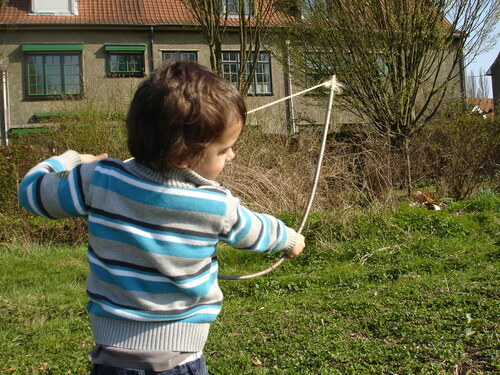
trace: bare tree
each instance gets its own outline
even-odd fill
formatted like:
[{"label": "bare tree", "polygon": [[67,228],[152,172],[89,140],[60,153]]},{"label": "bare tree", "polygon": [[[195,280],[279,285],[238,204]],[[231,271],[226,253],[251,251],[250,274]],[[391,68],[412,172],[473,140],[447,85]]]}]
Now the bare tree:
[{"label": "bare tree", "polygon": [[469,71],[467,75],[467,98],[488,98],[490,91],[490,87],[487,79],[486,74],[483,68],[480,68],[478,73],[473,71]]},{"label": "bare tree", "polygon": [[467,90],[467,97],[470,98],[477,98],[478,93],[478,89],[477,78],[474,72],[472,70],[468,72],[467,77],[467,84],[466,82]]},{"label": "bare tree", "polygon": [[407,168],[407,187],[410,192],[411,176],[408,151],[411,137],[436,114],[446,99],[451,96],[459,97],[464,90],[461,73],[465,66],[464,61],[472,61],[471,57],[483,50],[491,41],[489,37],[498,18],[499,10],[499,0],[303,0],[301,5],[303,10],[302,19],[293,16],[287,36],[294,46],[293,67],[300,69],[303,77],[318,78],[337,74],[346,87],[342,102],[344,108],[362,117],[380,134],[389,137],[393,147],[406,152]]},{"label": "bare tree", "polygon": [[182,0],[189,10],[194,19],[201,27],[203,35],[209,46],[211,67],[214,72],[223,76],[227,73],[222,70],[222,45],[225,37],[229,31],[238,32],[240,44],[239,54],[238,89],[243,93],[247,93],[251,85],[258,66],[259,53],[263,47],[263,43],[273,26],[272,23],[276,13],[272,0]]},{"label": "bare tree", "polygon": [[195,22],[201,26],[203,35],[209,46],[211,70],[220,75],[222,74],[222,58],[221,54],[222,48],[222,42],[227,24],[227,12],[223,11],[222,2],[221,0],[182,0],[183,2],[190,12]]},{"label": "bare tree", "polygon": [[488,98],[489,94],[489,87],[485,72],[483,68],[479,68],[478,87],[478,98]]}]

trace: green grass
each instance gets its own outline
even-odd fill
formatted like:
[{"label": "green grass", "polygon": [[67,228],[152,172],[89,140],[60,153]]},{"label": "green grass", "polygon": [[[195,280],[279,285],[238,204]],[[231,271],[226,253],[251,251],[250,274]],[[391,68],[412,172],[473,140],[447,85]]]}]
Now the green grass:
[{"label": "green grass", "polygon": [[[225,297],[222,314],[213,325],[205,351],[210,371],[213,375],[258,374],[495,374],[500,372],[498,315],[500,239],[500,207],[498,194],[491,192],[467,202],[450,204],[444,211],[436,212],[402,205],[396,212],[315,213],[304,230],[309,244],[304,255],[284,264],[270,275],[250,281],[220,281]],[[8,245],[0,245],[1,278],[0,285],[0,374],[87,374],[89,369],[85,354],[93,345],[85,309],[86,300],[84,286],[87,267],[84,248]],[[250,256],[221,247],[220,252],[221,272],[227,274],[249,273],[272,264],[276,256]],[[283,218],[293,226],[298,219],[291,214],[284,214]]]}]

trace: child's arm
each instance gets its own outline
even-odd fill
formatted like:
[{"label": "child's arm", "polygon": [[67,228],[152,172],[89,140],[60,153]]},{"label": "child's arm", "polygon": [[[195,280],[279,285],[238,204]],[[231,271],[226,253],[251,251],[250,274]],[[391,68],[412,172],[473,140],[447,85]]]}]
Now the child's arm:
[{"label": "child's arm", "polygon": [[305,246],[305,241],[303,236],[287,226],[280,220],[270,215],[257,213],[251,211],[239,204],[239,200],[230,196],[230,203],[228,209],[228,228],[221,240],[232,247],[255,252],[272,252],[283,251],[287,257],[291,258],[300,254]]},{"label": "child's arm", "polygon": [[20,184],[19,193],[19,201],[22,206],[35,215],[42,216],[52,219],[76,216],[85,216],[89,213],[85,201],[84,186],[82,181],[81,164],[100,159],[107,156],[105,154],[97,156],[85,154],[81,155],[74,151],[68,151],[61,155],[52,157],[38,164],[28,172]]}]

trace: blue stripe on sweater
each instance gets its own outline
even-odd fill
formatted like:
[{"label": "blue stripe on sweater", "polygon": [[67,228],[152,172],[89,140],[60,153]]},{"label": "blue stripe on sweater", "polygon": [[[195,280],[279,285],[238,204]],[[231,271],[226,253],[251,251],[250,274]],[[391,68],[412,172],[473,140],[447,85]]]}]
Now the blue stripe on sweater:
[{"label": "blue stripe on sweater", "polygon": [[[20,185],[18,197],[19,203],[30,212],[35,215],[40,216],[44,216],[47,218],[49,218],[40,207],[38,200],[38,196],[37,192],[39,179],[43,178],[43,176],[47,173],[42,171],[37,171],[24,178]],[[31,185],[31,194],[28,192]],[[30,204],[30,197],[32,202]]]},{"label": "blue stripe on sweater", "polygon": [[112,222],[120,223],[124,225],[128,225],[133,226],[142,230],[159,233],[176,233],[180,235],[191,236],[192,238],[201,239],[209,238],[214,239],[218,239],[219,237],[217,233],[196,231],[182,228],[178,225],[176,226],[162,225],[134,219],[134,218],[103,210],[93,207],[92,210],[92,216],[101,218],[102,220],[106,220]]},{"label": "blue stripe on sweater", "polygon": [[70,216],[81,217],[86,215],[80,213],[76,207],[73,199],[71,195],[70,182],[69,178],[60,178],[60,180],[57,187],[58,197],[59,202],[64,212]]},{"label": "blue stripe on sweater", "polygon": [[[217,272],[215,272],[216,262],[212,263],[210,268],[194,277],[181,280],[171,280],[165,275],[155,272],[148,272],[122,266],[112,266],[108,264],[104,264],[89,251],[88,256],[90,268],[101,281],[117,285],[126,290],[145,292],[153,294],[162,294],[178,292],[187,293],[196,297],[202,296],[206,294],[215,280]],[[196,285],[187,288],[182,286],[192,282]],[[154,280],[146,280],[150,278]]]},{"label": "blue stripe on sweater", "polygon": [[[211,323],[215,320],[221,308],[219,305],[210,305],[197,307],[182,314],[149,314],[145,312],[141,312],[134,310],[129,310],[122,307],[117,307],[110,303],[102,300],[97,300],[95,301],[91,300],[88,305],[88,311],[92,314],[103,317],[124,319],[122,315],[117,314],[113,314],[110,310],[122,311],[128,314],[136,316],[138,320],[161,321],[168,321],[177,322],[181,321],[185,323],[192,323],[196,324]],[[198,311],[206,308],[211,308],[215,310],[214,313],[196,313]],[[106,306],[109,309],[104,309],[101,304]],[[188,315],[196,314],[192,316]]]},{"label": "blue stripe on sweater", "polygon": [[276,218],[278,225],[277,231],[278,229],[277,238],[277,243],[271,250],[271,252],[274,252],[278,250],[278,249],[282,249],[284,245],[287,238],[286,232],[285,225],[281,220],[277,219]]},{"label": "blue stripe on sweater", "polygon": [[[191,288],[181,288],[169,282],[167,278],[163,276],[162,280],[145,280],[141,278],[130,276],[126,276],[122,274],[118,275],[114,275],[106,269],[94,263],[90,262],[90,269],[99,280],[106,283],[115,285],[129,292],[138,292],[154,294],[186,293],[195,297],[200,297],[207,294],[211,287],[216,277],[216,273],[214,273],[204,282]],[[126,270],[118,270],[122,272],[126,272]]]},{"label": "blue stripe on sweater", "polygon": [[[107,175],[96,170],[92,180],[92,184],[114,192],[127,198],[137,202],[153,206],[177,210],[206,213],[220,216],[224,216],[226,212],[226,202],[203,198],[199,195],[200,189],[193,189],[166,187],[163,185],[148,183],[133,176],[126,174],[120,169],[108,168],[121,175],[139,182],[144,186],[151,186],[152,190],[161,187],[161,191],[156,191],[150,190],[145,187],[135,186],[116,177]],[[208,195],[223,197],[225,196],[222,192],[204,190],[203,193]],[[187,196],[174,194],[176,190],[180,192],[187,193]]]},{"label": "blue stripe on sweater", "polygon": [[74,181],[76,192],[77,198],[77,202],[73,202],[79,205],[81,210],[84,211],[87,215],[90,208],[85,202],[85,198],[82,184],[81,173],[82,163],[74,168],[70,176]]},{"label": "blue stripe on sweater", "polygon": [[238,217],[237,224],[224,239],[225,242],[230,245],[235,245],[246,237],[250,231],[251,227],[250,223],[252,222],[252,217],[250,211],[243,206],[239,206],[238,211]]},{"label": "blue stripe on sweater", "polygon": [[64,171],[65,169],[64,165],[58,160],[53,158],[50,158],[45,161],[49,164],[50,164],[53,169],[54,172]]},{"label": "blue stripe on sweater", "polygon": [[261,222],[262,227],[257,240],[254,245],[251,246],[251,248],[257,251],[269,251],[270,238],[269,236],[270,226],[270,221],[267,215],[259,214],[254,214]]},{"label": "blue stripe on sweater", "polygon": [[[201,258],[210,257],[215,250],[216,240],[206,240],[204,245],[184,243],[173,243],[169,240],[165,240],[150,238],[134,233],[128,233],[119,229],[106,226],[102,224],[93,222],[91,216],[88,221],[88,226],[90,235],[100,238],[120,243],[124,243],[149,252],[164,255],[189,258]],[[179,237],[173,235],[171,237]]]}]

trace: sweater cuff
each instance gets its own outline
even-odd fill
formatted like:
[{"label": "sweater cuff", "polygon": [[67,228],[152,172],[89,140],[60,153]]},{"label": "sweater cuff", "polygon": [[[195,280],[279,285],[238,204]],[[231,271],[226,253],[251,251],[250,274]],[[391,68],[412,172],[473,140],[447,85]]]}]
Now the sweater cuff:
[{"label": "sweater cuff", "polygon": [[285,252],[290,250],[294,248],[296,244],[297,240],[298,233],[293,229],[288,227],[286,227],[287,241],[284,248],[281,251]]},{"label": "sweater cuff", "polygon": [[57,157],[62,163],[64,165],[65,169],[66,170],[70,170],[77,166],[81,164],[81,158],[79,153],[73,150],[68,150],[62,154]]}]

